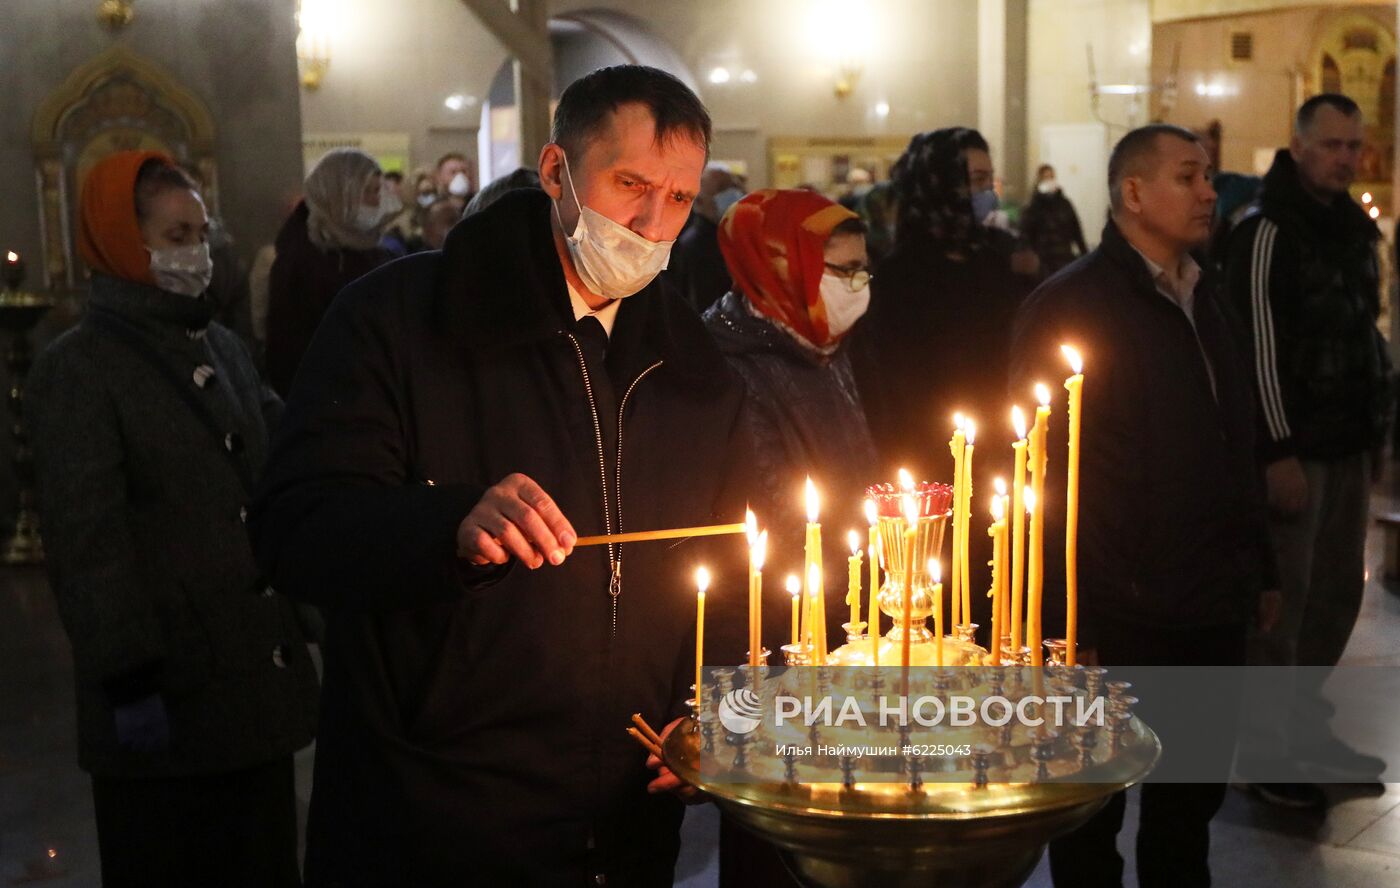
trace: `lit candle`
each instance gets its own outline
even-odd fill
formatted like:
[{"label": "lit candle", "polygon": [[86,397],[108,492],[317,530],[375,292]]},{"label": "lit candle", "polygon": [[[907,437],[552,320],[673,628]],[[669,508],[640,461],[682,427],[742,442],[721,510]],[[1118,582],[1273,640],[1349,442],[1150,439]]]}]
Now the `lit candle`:
[{"label": "lit candle", "polygon": [[757,577],[760,570],[758,547],[759,534],[755,515],[751,509],[747,509],[745,519],[745,531],[750,553],[748,576],[748,637],[749,663],[751,668],[756,669],[758,660],[755,636],[758,631],[757,626],[760,615],[757,611]]},{"label": "lit candle", "polygon": [[950,451],[954,460],[953,485],[953,510],[951,550],[952,564],[951,578],[952,586],[952,621],[956,626],[960,621],[960,590],[962,575],[959,560],[963,551],[962,542],[963,527],[962,518],[963,500],[962,495],[964,480],[963,466],[966,445],[965,426],[965,419],[961,413],[954,413],[955,430],[949,444]]},{"label": "lit candle", "polygon": [[1050,391],[1044,384],[1036,384],[1035,392],[1039,403],[1030,442],[1031,468],[1031,484],[1035,497],[1035,510],[1031,513],[1030,532],[1029,577],[1031,588],[1031,601],[1028,616],[1036,626],[1036,636],[1030,644],[1033,664],[1039,667],[1043,662],[1043,652],[1040,648],[1041,614],[1044,574],[1045,483],[1048,466],[1048,446],[1047,435],[1050,412]]},{"label": "lit candle", "polygon": [[[904,511],[906,520],[905,541],[904,576],[901,604],[901,625],[903,633],[902,646],[902,666],[905,671],[905,681],[907,690],[907,673],[911,660],[911,629],[912,591],[914,576],[914,554],[919,513],[918,505],[913,495],[906,493],[903,498]],[[941,643],[942,632],[937,633]]]},{"label": "lit candle", "polygon": [[878,598],[879,594],[879,544],[878,511],[875,501],[867,499],[865,503],[865,512],[869,526],[869,572],[870,578],[869,615],[866,631],[874,640],[874,652],[873,665],[878,666],[880,628]]},{"label": "lit candle", "polygon": [[995,482],[996,494],[993,498],[991,509],[993,520],[988,532],[993,542],[992,578],[989,594],[992,600],[991,659],[993,666],[1000,663],[1000,641],[1004,628],[1005,617],[1003,611],[1006,596],[1003,587],[1005,577],[1005,545],[1006,541],[1005,482],[999,477]]},{"label": "lit candle", "polygon": [[850,630],[853,634],[857,632],[860,614],[862,573],[862,557],[859,536],[855,530],[849,530],[848,535],[848,543],[852,554],[848,560],[848,585],[847,600],[850,610]]},{"label": "lit candle", "polygon": [[761,664],[762,640],[762,614],[761,610],[762,592],[762,568],[765,562],[768,538],[767,530],[759,534],[751,551],[750,594],[750,664],[752,671],[753,681],[757,684],[759,680],[758,670]]},{"label": "lit candle", "polygon": [[934,600],[935,632],[935,664],[940,668],[945,665],[944,656],[943,592],[943,586],[941,580],[941,565],[937,559],[931,559],[928,564],[928,570],[933,583],[932,595]]},{"label": "lit candle", "polygon": [[972,471],[976,425],[970,418],[965,425],[966,444],[962,466],[963,478],[961,487],[962,503],[962,521],[960,561],[962,574],[961,579],[961,624],[972,624],[971,605],[971,584],[969,546],[970,542],[971,503],[973,494]]},{"label": "lit candle", "polygon": [[[1041,597],[1043,589],[1039,574],[1042,567],[1042,561],[1035,557],[1035,548],[1033,544],[1029,561],[1026,639],[1026,646],[1031,650],[1032,664],[1039,666],[1043,661],[1043,657],[1040,653],[1041,633]],[[1033,488],[1028,488],[1025,493],[1025,504],[1031,520],[1032,534],[1040,519],[1038,498]]]},{"label": "lit candle", "polygon": [[809,615],[812,619],[807,631],[807,640],[821,649],[820,659],[824,662],[825,643],[824,610],[822,570],[821,527],[818,522],[820,503],[817,491],[810,477],[806,479],[804,495],[807,515],[804,576],[808,579],[810,600]]},{"label": "lit candle", "polygon": [[824,611],[821,605],[822,587],[820,569],[817,565],[810,565],[808,571],[809,604],[807,609],[809,624],[807,640],[812,649],[812,665],[825,665],[826,652],[823,628],[824,618]]},{"label": "lit candle", "polygon": [[1062,351],[1074,374],[1064,382],[1068,395],[1068,464],[1066,502],[1065,562],[1066,588],[1066,662],[1071,668],[1077,663],[1077,539],[1082,406],[1083,368],[1081,356],[1074,348],[1064,344]]},{"label": "lit candle", "polygon": [[695,680],[697,711],[703,711],[703,685],[702,681],[703,659],[704,624],[704,610],[706,591],[710,583],[710,575],[708,570],[703,566],[696,569],[695,578],[697,590]]},{"label": "lit candle", "polygon": [[800,615],[801,581],[795,574],[789,574],[786,579],[786,589],[791,597],[792,608],[791,613],[791,643],[795,646],[801,642],[800,629]]},{"label": "lit candle", "polygon": [[1018,439],[1012,444],[1015,458],[1012,488],[1011,521],[1011,608],[1010,631],[1012,648],[1017,651],[1022,645],[1022,636],[1024,614],[1023,599],[1025,572],[1025,501],[1027,457],[1028,442],[1025,418],[1020,406],[1011,408],[1012,423]]}]

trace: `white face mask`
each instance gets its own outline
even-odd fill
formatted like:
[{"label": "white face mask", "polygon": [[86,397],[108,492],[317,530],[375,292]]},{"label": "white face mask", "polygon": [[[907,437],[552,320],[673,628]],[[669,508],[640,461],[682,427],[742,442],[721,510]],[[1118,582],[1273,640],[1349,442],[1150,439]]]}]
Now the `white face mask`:
[{"label": "white face mask", "polygon": [[373,206],[366,204],[361,204],[357,209],[353,223],[355,228],[366,233],[374,231],[386,215],[382,202],[380,206]]},{"label": "white face mask", "polygon": [[[569,188],[579,208],[579,217],[572,234],[567,235],[567,246],[576,271],[586,287],[594,293],[609,299],[618,299],[635,294],[647,286],[668,264],[672,241],[653,242],[609,218],[581,204],[578,200],[565,156],[564,166]],[[558,216],[557,202],[554,208]]]},{"label": "white face mask", "polygon": [[1052,194],[1060,189],[1055,179],[1048,179],[1040,182],[1037,187],[1038,192],[1042,194]]},{"label": "white face mask", "polygon": [[462,197],[466,196],[470,190],[470,183],[465,173],[458,172],[449,183],[448,190],[451,195]]},{"label": "white face mask", "polygon": [[163,290],[191,297],[198,297],[207,289],[212,279],[213,267],[208,242],[185,246],[165,248],[154,250],[147,248],[150,255],[150,268],[157,285]]},{"label": "white face mask", "polygon": [[868,282],[858,290],[852,291],[848,285],[847,279],[828,272],[823,274],[820,284],[820,295],[826,312],[829,332],[833,341],[845,335],[867,311],[870,299],[870,290]]}]

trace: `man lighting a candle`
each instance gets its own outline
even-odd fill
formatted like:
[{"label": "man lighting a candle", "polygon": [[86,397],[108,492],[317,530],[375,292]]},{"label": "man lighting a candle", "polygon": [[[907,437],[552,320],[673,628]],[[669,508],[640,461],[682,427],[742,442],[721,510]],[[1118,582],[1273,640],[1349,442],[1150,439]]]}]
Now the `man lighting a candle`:
[{"label": "man lighting a candle", "polygon": [[694,678],[695,618],[689,577],[702,560],[716,570],[704,651],[718,663],[742,657],[742,632],[727,646],[717,631],[742,627],[742,547],[733,536],[702,559],[696,544],[627,543],[573,548],[580,535],[735,521],[745,506],[736,469],[750,463],[739,420],[742,391],[692,311],[654,279],[689,211],[707,155],[711,121],[697,97],[671,75],[646,67],[620,66],[593,72],[564,91],[538,165],[543,188],[514,191],[453,229],[444,248],[392,263],[346,289],[328,314],[299,371],[251,525],[261,563],[278,590],[323,606],[328,615],[323,710],[308,834],[307,885],[670,885],[678,846],[679,780],[653,774],[624,729],[634,711],[656,725],[680,716]]},{"label": "man lighting a candle", "polygon": [[[1253,465],[1254,406],[1246,366],[1232,341],[1214,289],[1190,253],[1206,244],[1215,199],[1207,154],[1196,135],[1177,126],[1153,125],[1129,132],[1116,146],[1108,163],[1112,213],[1099,247],[1041,286],[1019,313],[1013,343],[1012,399],[1025,400],[1036,383],[1046,383],[1061,401],[1052,410],[1050,468],[1045,498],[1035,506],[1047,519],[1044,543],[1047,628],[1064,619],[1065,409],[1062,380],[1071,374],[1060,346],[1073,345],[1085,360],[1077,541],[1080,662],[1109,666],[1238,666],[1244,663],[1247,625],[1257,610],[1262,623],[1272,620],[1278,601],[1268,546],[1262,485]],[[1232,726],[1208,720],[1184,723],[1160,714],[1170,694],[1140,685],[1132,691],[1144,701],[1138,711],[1159,734],[1165,752],[1154,778],[1169,781],[1189,762],[1193,774],[1219,774],[1219,783],[1151,782],[1143,787],[1137,850],[1138,879],[1143,886],[1208,886],[1209,823],[1223,800],[1234,742]],[[1082,888],[1123,885],[1123,862],[1114,845],[1126,808],[1121,792],[1084,827],[1050,845],[1054,884]],[[1235,713],[1239,686],[1222,681],[1203,688],[1193,704]]]}]

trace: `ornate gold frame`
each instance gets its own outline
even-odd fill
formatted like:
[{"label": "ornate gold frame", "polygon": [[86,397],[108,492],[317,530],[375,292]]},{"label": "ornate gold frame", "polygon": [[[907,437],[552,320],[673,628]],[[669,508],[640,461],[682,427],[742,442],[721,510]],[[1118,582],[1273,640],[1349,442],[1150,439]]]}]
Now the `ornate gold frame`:
[{"label": "ornate gold frame", "polygon": [[119,149],[146,148],[160,149],[198,170],[204,182],[203,194],[211,213],[217,213],[218,202],[213,117],[203,101],[157,64],[121,46],[114,46],[78,68],[40,105],[34,116],[31,130],[43,260],[40,266],[45,289],[77,289],[82,277],[74,252],[77,199],[86,170],[100,158]]}]

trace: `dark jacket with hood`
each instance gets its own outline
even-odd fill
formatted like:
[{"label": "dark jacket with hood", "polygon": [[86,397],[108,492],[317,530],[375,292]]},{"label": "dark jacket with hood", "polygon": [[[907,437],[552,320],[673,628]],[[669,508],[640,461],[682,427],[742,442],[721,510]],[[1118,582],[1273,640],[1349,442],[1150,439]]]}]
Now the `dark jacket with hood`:
[{"label": "dark jacket with hood", "polygon": [[269,382],[281,397],[287,397],[294,376],[323,316],[340,290],[353,281],[390,260],[390,253],[379,247],[367,250],[345,249],[322,250],[310,240],[307,225],[309,211],[304,201],[299,203],[282,227],[275,241],[276,255],[269,278],[266,366]]},{"label": "dark jacket with hood", "polygon": [[[733,470],[748,465],[748,439],[740,422],[742,390],[691,310],[658,281],[623,302],[605,358],[622,430],[607,461],[620,464],[619,478],[605,484],[597,395],[604,369],[584,362],[550,225],[550,200],[536,189],[511,192],[453,229],[443,250],[398,259],[346,289],[322,323],[293,389],[251,525],[260,559],[279,589],[324,606],[328,612],[323,704],[305,870],[311,886],[581,885],[671,884],[681,810],[674,797],[647,795],[645,755],[624,732],[634,711],[659,728],[681,712],[693,676],[694,568],[706,553],[698,543],[622,545],[621,594],[609,596],[609,547],[581,547],[561,567],[475,569],[455,558],[457,527],[488,487],[519,471],[550,493],[580,535],[741,520],[744,491]],[[734,617],[707,612],[706,658],[737,663],[741,636],[743,542],[733,536],[715,541],[733,565],[718,564],[714,605],[735,604]]]},{"label": "dark jacket with hood", "polygon": [[1325,205],[1304,192],[1292,154],[1281,149],[1265,178],[1259,199],[1231,234],[1227,257],[1229,293],[1253,367],[1252,373],[1261,407],[1261,456],[1266,463],[1290,456],[1325,461],[1366,452],[1382,445],[1392,409],[1389,357],[1376,323],[1379,311],[1378,228],[1347,193]]},{"label": "dark jacket with hood", "polygon": [[[104,777],[155,778],[221,773],[271,762],[311,743],[316,725],[317,678],[294,605],[262,582],[243,524],[254,478],[267,456],[269,430],[281,412],[281,402],[260,381],[246,348],[229,329],[210,321],[215,306],[209,302],[94,272],[87,312],[77,326],[49,344],[29,375],[25,409],[34,444],[36,480],[51,582],[73,650],[81,768]],[[113,709],[142,699],[159,692],[169,719],[170,748],[158,754],[131,751],[118,742]],[[206,426],[189,401],[207,410],[217,429]]]},{"label": "dark jacket with hood", "polygon": [[1091,644],[1104,625],[1187,628],[1240,626],[1253,615],[1260,590],[1273,583],[1275,571],[1268,539],[1261,478],[1254,460],[1255,408],[1246,365],[1238,351],[1208,271],[1195,290],[1194,326],[1181,307],[1158,291],[1143,259],[1110,221],[1099,246],[1039,287],[1018,314],[1013,345],[1012,392],[1028,391],[1035,382],[1045,382],[1054,394],[1048,444],[1047,503],[1045,596],[1047,636],[1058,633],[1064,611],[1065,392],[1060,382],[1070,375],[1060,351],[1061,344],[1075,345],[1085,358],[1078,559],[1081,643]]}]

